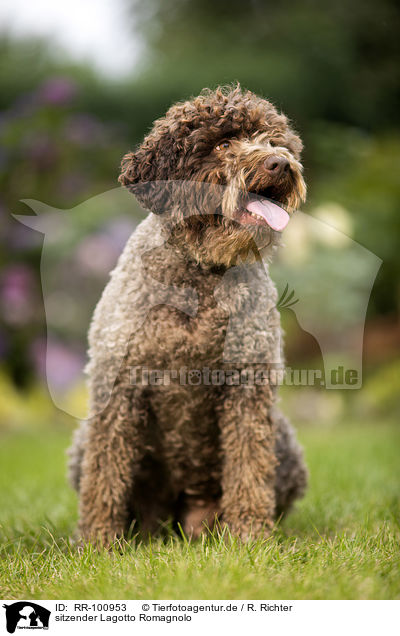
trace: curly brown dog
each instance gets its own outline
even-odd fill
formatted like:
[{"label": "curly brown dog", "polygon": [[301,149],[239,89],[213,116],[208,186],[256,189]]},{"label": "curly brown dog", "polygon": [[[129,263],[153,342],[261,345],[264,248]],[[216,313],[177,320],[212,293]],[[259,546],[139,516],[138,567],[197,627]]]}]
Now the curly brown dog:
[{"label": "curly brown dog", "polygon": [[[304,492],[307,476],[301,451],[290,425],[276,407],[276,383],[265,372],[282,366],[280,319],[276,308],[277,294],[265,263],[278,243],[281,232],[306,193],[299,156],[303,144],[286,119],[271,103],[237,86],[204,91],[197,98],[173,105],[136,150],[124,156],[120,182],[136,195],[141,204],[151,212],[131,236],[96,309],[90,331],[90,362],[88,366],[91,416],[76,433],[70,453],[70,478],[80,497],[79,529],[83,538],[107,544],[137,525],[145,534],[156,531],[164,521],[179,522],[188,535],[196,537],[216,520],[243,540],[269,533],[275,520]],[[250,374],[254,382],[242,382]]]}]

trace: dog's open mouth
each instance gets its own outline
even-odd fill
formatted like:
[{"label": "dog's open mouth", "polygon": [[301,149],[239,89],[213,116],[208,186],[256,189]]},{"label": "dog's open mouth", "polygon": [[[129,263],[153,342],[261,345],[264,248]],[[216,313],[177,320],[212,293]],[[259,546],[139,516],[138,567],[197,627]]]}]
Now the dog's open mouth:
[{"label": "dog's open mouth", "polygon": [[256,194],[249,194],[242,202],[235,215],[237,220],[242,224],[256,226],[268,226],[272,229],[279,232],[283,231],[290,219],[288,212],[284,209],[283,204],[270,195],[274,194],[267,189]]}]

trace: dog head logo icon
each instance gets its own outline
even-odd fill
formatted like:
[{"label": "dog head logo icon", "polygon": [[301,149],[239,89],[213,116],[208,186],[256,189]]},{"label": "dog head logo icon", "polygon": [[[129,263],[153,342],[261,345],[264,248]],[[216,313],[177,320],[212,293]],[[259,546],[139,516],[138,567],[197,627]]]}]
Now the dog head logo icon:
[{"label": "dog head logo icon", "polygon": [[47,609],[35,603],[28,601],[20,601],[7,605],[3,605],[6,611],[6,624],[7,632],[13,634],[16,629],[48,629],[50,616],[51,612]]}]

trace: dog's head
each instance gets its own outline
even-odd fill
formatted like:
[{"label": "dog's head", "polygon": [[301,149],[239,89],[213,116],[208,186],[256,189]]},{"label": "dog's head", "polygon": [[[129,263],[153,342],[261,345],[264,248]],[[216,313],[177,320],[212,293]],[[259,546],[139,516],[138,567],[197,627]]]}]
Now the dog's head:
[{"label": "dog's head", "polygon": [[202,262],[228,266],[235,262],[238,255],[245,256],[268,244],[274,244],[289,220],[290,214],[305,200],[306,190],[299,159],[302,146],[300,138],[289,126],[287,118],[276,110],[272,104],[249,91],[242,91],[238,86],[204,91],[195,99],[173,105],[163,117],[155,122],[152,130],[135,152],[127,153],[122,162],[122,171],[119,181],[135,194],[144,207],[173,221],[175,234],[196,251],[196,258]]}]

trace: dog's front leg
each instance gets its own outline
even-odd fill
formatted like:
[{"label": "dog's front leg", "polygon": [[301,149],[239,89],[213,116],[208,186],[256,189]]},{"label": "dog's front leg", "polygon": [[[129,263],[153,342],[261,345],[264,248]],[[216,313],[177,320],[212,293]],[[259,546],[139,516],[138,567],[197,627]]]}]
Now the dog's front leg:
[{"label": "dog's front leg", "polygon": [[254,537],[268,535],[273,525],[275,509],[275,474],[276,470],[275,443],[275,431],[269,414],[271,399],[268,387],[257,387],[247,388],[238,386],[230,387],[225,394],[219,420],[223,464],[222,471],[222,522],[227,524],[233,535],[245,540]]},{"label": "dog's front leg", "polygon": [[82,461],[82,471],[80,485],[80,509],[79,530],[83,539],[102,545],[107,546],[115,539],[122,536],[127,529],[131,520],[131,511],[134,476],[143,454],[144,444],[143,436],[146,429],[147,413],[143,405],[142,396],[131,387],[116,386],[109,403],[104,410],[90,420],[87,440]]}]

